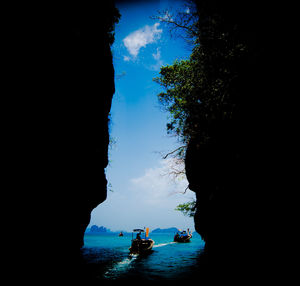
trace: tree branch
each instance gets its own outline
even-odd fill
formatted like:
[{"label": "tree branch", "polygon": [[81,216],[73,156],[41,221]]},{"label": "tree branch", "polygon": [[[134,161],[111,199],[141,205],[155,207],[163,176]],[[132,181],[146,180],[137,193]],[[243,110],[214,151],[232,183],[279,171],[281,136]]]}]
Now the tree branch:
[{"label": "tree branch", "polygon": [[183,193],[184,194],[185,194],[189,187],[189,185],[188,185]]},{"label": "tree branch", "polygon": [[169,156],[173,154],[177,151],[183,148],[187,148],[187,145],[182,145],[184,146],[181,146],[174,150],[168,153],[164,156],[163,155],[163,159],[165,159]]}]

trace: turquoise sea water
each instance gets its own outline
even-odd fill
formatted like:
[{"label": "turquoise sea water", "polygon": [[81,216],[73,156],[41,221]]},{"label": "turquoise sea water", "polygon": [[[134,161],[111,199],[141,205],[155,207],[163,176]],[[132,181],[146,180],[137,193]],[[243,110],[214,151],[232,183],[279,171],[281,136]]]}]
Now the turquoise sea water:
[{"label": "turquoise sea water", "polygon": [[189,278],[192,274],[196,267],[204,247],[204,242],[198,234],[194,233],[190,243],[177,243],[173,242],[174,234],[150,234],[150,236],[155,242],[152,252],[146,256],[132,255],[129,254],[129,249],[131,242],[132,234],[125,233],[123,237],[119,237],[114,233],[109,233],[105,234],[85,234],[85,245],[82,251],[85,263],[93,268],[93,274],[97,279],[104,280],[118,280],[129,279],[150,280],[175,280]]}]

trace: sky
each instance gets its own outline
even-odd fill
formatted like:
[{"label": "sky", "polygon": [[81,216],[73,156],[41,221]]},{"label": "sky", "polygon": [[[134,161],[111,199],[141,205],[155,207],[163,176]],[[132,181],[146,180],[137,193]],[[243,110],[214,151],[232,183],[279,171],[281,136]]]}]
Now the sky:
[{"label": "sky", "polygon": [[93,225],[104,226],[113,231],[123,230],[130,231],[134,228],[150,227],[150,231],[156,228],[164,228],[175,227],[183,229],[189,228],[194,229],[193,219],[185,216],[180,212],[174,210],[178,204],[187,202],[195,198],[194,192],[188,190],[184,193],[188,183],[185,176],[175,178],[169,175],[171,168],[184,168],[171,159],[161,159],[163,155],[181,146],[177,138],[166,133],[166,125],[169,115],[163,110],[157,99],[157,94],[163,90],[153,79],[159,75],[159,70],[162,65],[172,64],[176,59],[184,59],[189,57],[191,51],[180,38],[172,38],[167,27],[158,20],[149,17],[157,15],[157,11],[185,9],[181,1],[152,0],[154,1],[135,1],[130,4],[123,2],[116,3],[121,14],[121,18],[115,29],[115,41],[112,47],[115,75],[115,87],[116,91],[113,98],[111,112],[110,135],[114,142],[109,149],[109,164],[105,171],[109,183],[106,201],[93,210],[89,227]]}]

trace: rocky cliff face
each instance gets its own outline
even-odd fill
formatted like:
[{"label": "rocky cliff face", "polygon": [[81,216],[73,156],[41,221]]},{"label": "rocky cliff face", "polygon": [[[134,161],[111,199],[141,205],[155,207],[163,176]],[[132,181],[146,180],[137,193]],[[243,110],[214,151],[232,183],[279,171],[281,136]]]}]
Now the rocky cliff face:
[{"label": "rocky cliff face", "polygon": [[[259,251],[253,239],[258,234],[259,244],[262,245],[264,240],[263,229],[267,224],[262,223],[266,197],[268,198],[272,179],[267,175],[274,171],[274,157],[272,156],[274,140],[274,126],[271,122],[275,115],[270,107],[275,102],[272,98],[276,93],[276,88],[273,83],[276,78],[280,82],[273,59],[279,50],[275,42],[274,32],[271,27],[273,19],[268,12],[268,8],[255,2],[223,1],[196,1],[199,10],[202,15],[200,19],[200,33],[206,29],[214,29],[214,25],[209,26],[209,17],[216,17],[221,22],[224,33],[229,33],[232,43],[242,41],[247,47],[247,54],[234,66],[239,72],[228,88],[236,105],[237,112],[234,120],[227,122],[220,122],[215,126],[210,140],[205,144],[200,144],[201,140],[200,132],[188,144],[185,161],[187,178],[189,182],[189,188],[196,193],[197,201],[197,211],[195,215],[195,225],[196,229],[206,241],[206,252],[215,273],[222,269],[231,277],[235,277],[250,270],[256,273],[259,263],[250,266],[254,254]],[[209,45],[207,40],[203,45]]]},{"label": "rocky cliff face", "polygon": [[66,152],[64,156],[66,160],[65,171],[60,170],[67,175],[68,183],[64,191],[64,199],[68,193],[74,205],[68,207],[71,215],[73,213],[78,224],[76,238],[74,237],[78,248],[82,247],[84,231],[90,220],[91,211],[106,199],[106,188],[107,182],[104,170],[108,163],[108,148],[109,140],[108,125],[111,102],[114,92],[114,72],[110,47],[110,42],[108,30],[113,12],[111,7],[105,7],[106,17],[110,22],[106,23],[95,21],[94,27],[66,30],[66,41],[63,46],[65,69],[60,73],[66,93],[59,101],[64,104],[61,123],[64,127],[62,133],[62,143],[65,147]]},{"label": "rocky cliff face", "polygon": [[[36,20],[35,25],[28,27],[20,26],[10,34],[15,40],[11,66],[17,74],[8,97],[12,101],[10,117],[14,119],[9,123],[16,123],[11,129],[14,137],[12,154],[15,158],[10,160],[16,169],[14,177],[13,198],[14,209],[22,210],[20,215],[25,230],[20,248],[26,251],[23,257],[37,257],[31,260],[32,269],[36,269],[35,276],[41,271],[43,277],[57,278],[59,274],[69,278],[68,270],[74,271],[78,264],[78,254],[83,242],[84,231],[89,222],[91,210],[106,199],[106,180],[104,170],[108,162],[107,152],[109,143],[108,124],[108,117],[114,92],[114,72],[110,47],[113,38],[111,32],[118,14],[111,1],[104,1],[95,7],[89,7],[87,15],[78,8],[62,15],[66,23],[61,23],[56,13],[60,12],[59,6],[50,18]],[[40,239],[32,239],[33,231],[39,235]],[[83,28],[72,28],[78,26]]]}]

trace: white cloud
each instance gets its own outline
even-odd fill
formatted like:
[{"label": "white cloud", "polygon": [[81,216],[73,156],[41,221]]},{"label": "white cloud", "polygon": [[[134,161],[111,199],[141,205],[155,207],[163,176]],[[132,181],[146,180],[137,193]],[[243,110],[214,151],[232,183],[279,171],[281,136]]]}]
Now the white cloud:
[{"label": "white cloud", "polygon": [[161,55],[160,50],[158,47],[156,53],[152,54],[153,58],[158,61],[159,59],[160,61]]},{"label": "white cloud", "polygon": [[167,175],[172,170],[181,170],[185,166],[173,159],[160,160],[156,166],[145,170],[140,176],[127,181],[117,182],[121,179],[117,176],[114,183],[113,176],[111,178],[108,171],[108,177],[112,182],[114,192],[108,192],[107,200],[93,210],[90,226],[94,224],[103,225],[113,230],[125,230],[130,231],[134,228],[148,226],[152,230],[159,227],[164,228],[173,227],[194,229],[194,225],[193,218],[187,217],[180,212],[175,210],[177,205],[195,199],[195,194],[188,189],[184,195],[183,193],[188,184],[184,175],[181,179]]},{"label": "white cloud", "polygon": [[185,175],[178,176],[174,176],[172,172],[184,169],[184,165],[174,161],[174,159],[168,159],[160,161],[160,166],[155,168],[151,168],[146,170],[143,176],[136,178],[131,179],[132,190],[139,199],[141,201],[149,205],[163,205],[172,203],[175,205],[187,199],[185,195],[190,196],[195,193],[187,191],[183,198],[183,194],[188,185],[188,182]]},{"label": "white cloud", "polygon": [[124,56],[123,59],[125,61],[130,61],[130,57],[126,56]]},{"label": "white cloud", "polygon": [[161,58],[161,53],[160,48],[157,48],[155,53],[152,54],[153,57],[156,62],[156,63],[150,66],[150,70],[159,71],[161,67],[163,64],[163,60]]},{"label": "white cloud", "polygon": [[147,25],[144,27],[133,32],[123,39],[123,42],[128,51],[133,57],[137,57],[138,54],[141,48],[144,47],[149,44],[155,42],[161,37],[162,29],[158,29],[159,24],[161,23],[156,23],[152,26]]}]

